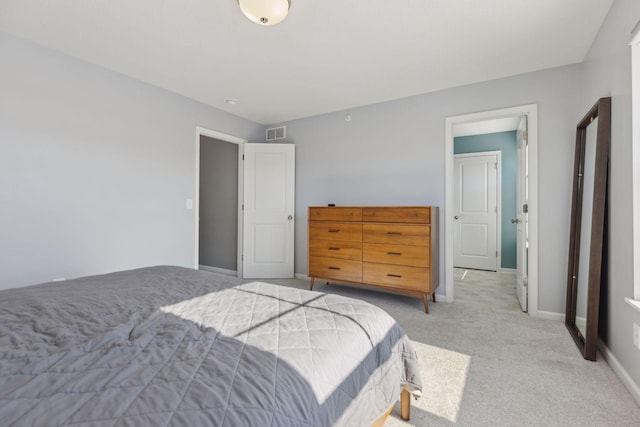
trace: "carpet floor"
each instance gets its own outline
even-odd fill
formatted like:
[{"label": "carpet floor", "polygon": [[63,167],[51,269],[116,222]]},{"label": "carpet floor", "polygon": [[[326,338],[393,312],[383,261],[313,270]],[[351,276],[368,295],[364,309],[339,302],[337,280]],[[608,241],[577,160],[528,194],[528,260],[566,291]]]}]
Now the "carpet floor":
[{"label": "carpet floor", "polygon": [[[516,298],[514,275],[469,270],[455,269],[455,303],[430,303],[430,315],[425,315],[422,300],[362,287],[317,283],[313,290],[362,299],[383,308],[399,322],[412,341],[419,355],[425,389],[422,398],[412,401],[410,422],[401,421],[399,403],[385,423],[385,427],[418,426],[640,426],[640,408],[600,354],[594,363],[583,359],[562,322],[533,318],[521,311]],[[273,283],[308,289],[308,280],[268,280]]]}]

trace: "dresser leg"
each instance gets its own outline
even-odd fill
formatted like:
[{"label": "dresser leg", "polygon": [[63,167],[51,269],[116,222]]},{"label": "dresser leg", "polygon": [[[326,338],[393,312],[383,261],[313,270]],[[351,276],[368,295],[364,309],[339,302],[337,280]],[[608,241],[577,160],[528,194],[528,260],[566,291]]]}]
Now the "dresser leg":
[{"label": "dresser leg", "polygon": [[313,278],[311,278],[310,283],[310,288],[308,289],[313,290],[314,283],[315,279]]},{"label": "dresser leg", "polygon": [[429,314],[428,303],[428,297],[426,293],[422,293],[424,294],[422,296],[425,309],[425,311],[428,315]]},{"label": "dresser leg", "polygon": [[436,300],[436,293],[434,292],[430,295],[432,295],[432,302],[434,302],[435,304]]}]

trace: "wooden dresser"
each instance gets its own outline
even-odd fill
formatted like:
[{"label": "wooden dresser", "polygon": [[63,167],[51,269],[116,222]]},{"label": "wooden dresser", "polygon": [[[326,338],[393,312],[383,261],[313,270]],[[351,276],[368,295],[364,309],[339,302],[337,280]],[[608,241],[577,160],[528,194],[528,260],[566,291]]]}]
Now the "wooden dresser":
[{"label": "wooden dresser", "polygon": [[435,303],[435,288],[439,281],[438,212],[438,207],[421,206],[417,207],[309,207],[308,218],[308,274],[311,280],[311,290],[316,279],[337,282],[361,284],[387,289],[422,298],[428,314],[428,294]]}]

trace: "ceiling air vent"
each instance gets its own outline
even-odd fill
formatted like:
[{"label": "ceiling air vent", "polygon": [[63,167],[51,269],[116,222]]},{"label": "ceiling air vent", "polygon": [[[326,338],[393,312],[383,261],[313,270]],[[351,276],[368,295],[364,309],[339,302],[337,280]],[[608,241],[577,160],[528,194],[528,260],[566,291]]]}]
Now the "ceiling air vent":
[{"label": "ceiling air vent", "polygon": [[286,138],[286,126],[284,126],[280,127],[270,128],[266,129],[266,142],[284,139]]}]

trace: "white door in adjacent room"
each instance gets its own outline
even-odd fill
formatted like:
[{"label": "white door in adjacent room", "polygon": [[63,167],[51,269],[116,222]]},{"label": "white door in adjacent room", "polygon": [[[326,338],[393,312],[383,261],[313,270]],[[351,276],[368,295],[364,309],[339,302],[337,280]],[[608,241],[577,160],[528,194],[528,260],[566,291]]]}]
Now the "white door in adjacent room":
[{"label": "white door in adjacent room", "polygon": [[257,144],[247,143],[244,147],[244,195],[243,218],[244,229],[243,240],[243,278],[294,278],[294,225],[295,163],[295,145],[288,144],[261,143]]},{"label": "white door in adjacent room", "polygon": [[498,195],[498,176],[499,152],[460,154],[454,156],[455,193],[454,198],[454,267],[497,271],[498,264],[497,241]]}]

